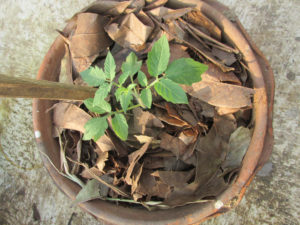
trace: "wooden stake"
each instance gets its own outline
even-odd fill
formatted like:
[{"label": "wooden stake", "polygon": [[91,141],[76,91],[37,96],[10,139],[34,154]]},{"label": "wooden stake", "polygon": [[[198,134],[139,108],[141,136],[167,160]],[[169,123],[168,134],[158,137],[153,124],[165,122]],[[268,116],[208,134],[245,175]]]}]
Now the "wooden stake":
[{"label": "wooden stake", "polygon": [[18,78],[0,74],[0,97],[19,98],[32,98],[54,100],[71,100],[78,101],[83,100],[89,98],[93,98],[95,93],[96,89],[91,87],[80,86],[67,84],[55,82],[43,80],[38,80],[26,78]]}]

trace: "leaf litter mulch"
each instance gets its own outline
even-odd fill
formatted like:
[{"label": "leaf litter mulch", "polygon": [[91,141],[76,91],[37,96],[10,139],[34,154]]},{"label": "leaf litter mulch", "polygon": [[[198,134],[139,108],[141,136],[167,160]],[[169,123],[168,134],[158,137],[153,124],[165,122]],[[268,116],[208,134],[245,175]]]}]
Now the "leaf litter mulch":
[{"label": "leaf litter mulch", "polygon": [[152,108],[148,110],[137,108],[127,112],[126,116],[129,124],[129,132],[127,141],[121,141],[109,127],[103,136],[95,142],[82,140],[85,123],[95,115],[87,109],[82,102],[59,102],[53,107],[55,128],[52,134],[59,140],[61,149],[61,167],[57,169],[82,187],[74,203],[78,203],[94,199],[101,199],[137,206],[141,205],[150,210],[158,208],[163,209],[213,200],[234,181],[240,169],[242,160],[250,142],[253,124],[251,120],[253,95],[251,80],[240,52],[226,41],[220,28],[211,20],[193,7],[176,8],[173,1],[161,0],[109,1],[95,1],[69,20],[70,33],[59,32],[65,41],[66,53],[62,63],[60,82],[82,85],[87,85],[78,74],[93,65],[103,67],[105,58],[109,49],[116,62],[117,78],[121,73],[121,64],[132,50],[136,53],[139,60],[143,60],[142,71],[151,79],[146,69],[146,57],[154,43],[163,35],[167,35],[171,52],[170,62],[182,57],[190,57],[209,66],[207,70],[202,76],[202,81],[195,83],[190,86],[182,85],[183,90],[188,94],[188,104],[173,104],[165,101],[159,96],[154,95]]}]

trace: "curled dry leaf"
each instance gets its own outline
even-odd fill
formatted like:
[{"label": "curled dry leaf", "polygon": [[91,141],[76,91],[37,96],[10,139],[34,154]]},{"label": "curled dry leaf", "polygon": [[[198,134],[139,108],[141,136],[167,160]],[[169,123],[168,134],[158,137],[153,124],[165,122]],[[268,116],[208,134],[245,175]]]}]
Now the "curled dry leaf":
[{"label": "curled dry leaf", "polygon": [[144,10],[151,10],[159,7],[164,5],[169,1],[167,0],[156,0],[154,1],[153,1],[144,8]]},{"label": "curled dry leaf", "polygon": [[240,86],[241,84],[241,82],[233,72],[229,72],[225,73],[220,70],[217,66],[211,63],[207,63],[208,67],[208,70],[202,74],[202,81],[226,82],[228,83],[235,84]]},{"label": "curled dry leaf", "polygon": [[131,185],[133,184],[132,175],[132,174],[134,170],[135,166],[139,160],[144,154],[148,148],[151,142],[147,142],[149,143],[145,143],[139,150],[135,151],[128,156],[129,162],[129,167],[128,167],[126,175],[125,180],[127,184]]},{"label": "curled dry leaf", "polygon": [[[57,127],[67,129],[80,131],[82,133],[86,132],[85,131],[84,126],[85,125],[87,121],[91,119],[91,116],[83,110],[76,106],[72,104],[68,103],[58,103],[54,109],[54,114],[53,119],[54,123]],[[114,146],[109,138],[105,135],[104,134],[101,138],[96,141],[96,143],[101,150],[101,151],[105,152],[114,149]]]},{"label": "curled dry leaf", "polygon": [[112,42],[104,30],[104,26],[108,23],[108,19],[98,14],[90,13],[81,13],[77,15],[77,26],[74,34],[70,38],[70,49],[73,61],[76,69],[79,73],[87,69],[98,56],[100,52],[104,50],[112,44]]},{"label": "curled dry leaf", "polygon": [[250,106],[252,106],[251,98],[255,91],[252,89],[244,87],[228,84],[218,82],[208,81],[199,81],[201,82],[195,83],[191,86],[184,86],[183,84],[183,89],[190,95],[208,103],[215,106],[229,108],[240,108]]},{"label": "curled dry leaf", "polygon": [[125,48],[130,48],[136,51],[137,51],[141,50],[145,48],[145,43],[152,31],[154,26],[149,26],[148,24],[144,24],[144,19],[142,22],[134,13],[130,13],[124,17],[120,23],[121,24],[115,23],[109,24],[109,25],[105,27],[105,29],[109,36],[116,42],[120,45]]},{"label": "curled dry leaf", "polygon": [[82,14],[84,12],[98,13],[96,14],[106,15],[117,16],[122,14],[132,2],[133,1],[123,1],[105,0],[98,0],[85,7],[82,11],[81,9]]},{"label": "curled dry leaf", "polygon": [[188,126],[190,125],[181,119],[176,118],[174,117],[170,117],[168,113],[163,110],[159,109],[160,108],[155,108],[155,117],[156,115],[158,119],[173,126],[180,127]]},{"label": "curled dry leaf", "polygon": [[191,23],[198,25],[206,29],[212,36],[218,40],[221,40],[221,36],[222,34],[220,28],[215,24],[208,18],[202,13],[198,10],[194,10],[186,14],[186,20]]}]

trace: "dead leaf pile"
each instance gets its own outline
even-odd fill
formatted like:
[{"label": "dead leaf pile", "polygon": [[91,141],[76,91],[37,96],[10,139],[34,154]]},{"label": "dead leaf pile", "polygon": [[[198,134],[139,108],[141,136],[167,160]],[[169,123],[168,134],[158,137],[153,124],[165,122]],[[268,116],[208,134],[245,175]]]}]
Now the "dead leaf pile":
[{"label": "dead leaf pile", "polygon": [[52,134],[61,140],[61,171],[76,180],[82,187],[74,203],[78,203],[97,198],[129,204],[140,204],[151,210],[157,208],[163,209],[195,203],[199,203],[213,200],[234,182],[251,139],[251,117],[254,89],[251,88],[251,81],[240,53],[236,48],[226,41],[221,30],[216,24],[186,1],[169,1],[163,0],[141,1],[103,1],[92,3],[73,17],[70,21],[73,25],[70,33],[61,33],[67,49],[64,64],[67,70],[68,82],[85,85],[77,74],[92,65],[103,66],[105,54],[110,49],[116,61],[118,73],[121,68],[121,64],[130,52],[134,51],[143,63],[142,69],[150,80],[151,78],[144,69],[147,54],[154,42],[160,38],[162,34],[166,34],[170,43],[172,61],[182,57],[190,57],[208,65],[209,69],[202,75],[202,81],[189,86],[181,85],[188,95],[189,104],[172,104],[154,95],[152,108],[148,111],[138,107],[128,112],[126,116],[129,124],[129,133],[127,141],[121,141],[109,127],[104,135],[97,142],[81,140],[85,123],[95,115],[87,110],[82,103],[72,103],[61,102],[52,107],[55,129]]}]

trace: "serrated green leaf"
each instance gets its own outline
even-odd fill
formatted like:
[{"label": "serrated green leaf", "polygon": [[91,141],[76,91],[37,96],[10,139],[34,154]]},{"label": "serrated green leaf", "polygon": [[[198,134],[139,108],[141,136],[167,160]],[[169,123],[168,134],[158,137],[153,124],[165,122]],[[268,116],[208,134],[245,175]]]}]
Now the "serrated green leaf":
[{"label": "serrated green leaf", "polygon": [[139,82],[141,86],[146,87],[148,85],[148,81],[146,76],[144,72],[140,71],[139,70],[138,75],[137,79],[138,77],[138,82]]},{"label": "serrated green leaf", "polygon": [[131,90],[137,85],[135,84],[130,84],[127,88],[123,87],[118,88],[115,93],[115,96],[118,102],[120,102],[121,106],[125,113],[126,113],[128,106],[130,105],[133,98],[133,92]]},{"label": "serrated green leaf", "polygon": [[94,100],[93,98],[89,98],[89,99],[84,100],[84,103],[88,110],[95,113],[102,114],[107,112],[100,107],[98,106],[93,106],[93,102]]},{"label": "serrated green leaf", "polygon": [[125,63],[124,61],[121,68],[123,73],[127,73],[131,76],[132,76],[139,71],[142,65],[142,61],[138,61],[138,59],[135,53],[133,52],[131,52],[127,57]]},{"label": "serrated green leaf", "polygon": [[105,80],[106,77],[104,72],[103,71],[103,70],[98,67],[90,67],[86,70],[81,72],[80,74],[82,78],[88,85],[93,86],[98,86],[102,84]]},{"label": "serrated green leaf", "polygon": [[123,85],[125,81],[126,81],[129,76],[129,73],[127,72],[123,72],[123,74],[121,74],[118,80],[119,84],[122,85]]},{"label": "serrated green leaf", "polygon": [[132,93],[132,91],[129,91],[121,95],[120,100],[120,102],[121,106],[125,113],[126,113],[128,106],[130,105],[133,98]]},{"label": "serrated green leaf", "polygon": [[166,36],[167,35],[163,35],[153,46],[151,50],[148,54],[147,64],[148,68],[148,71],[150,75],[156,77],[164,72],[167,68],[170,56],[170,52],[168,40]]},{"label": "serrated green leaf", "polygon": [[184,104],[188,104],[188,100],[186,94],[179,84],[176,83],[168,79],[162,79],[154,85],[154,87],[157,93],[161,96],[167,101],[171,102],[175,104],[180,104],[180,103]]},{"label": "serrated green leaf", "polygon": [[177,83],[189,85],[192,85],[193,83],[201,81],[201,74],[203,74],[208,68],[208,66],[204,64],[200,63],[196,61],[191,58],[181,58],[172,62],[168,67],[165,73],[167,78]]},{"label": "serrated green leaf", "polygon": [[89,140],[94,139],[92,140],[97,141],[100,137],[104,135],[105,131],[108,127],[108,124],[106,120],[106,117],[96,117],[98,118],[93,118],[88,121],[84,126],[85,130],[83,138],[83,140]]},{"label": "serrated green leaf", "polygon": [[111,87],[111,85],[107,83],[103,83],[98,89],[95,94],[93,102],[93,107],[98,107],[105,111],[106,112],[111,112],[111,106],[105,99],[110,91]]},{"label": "serrated green leaf", "polygon": [[101,104],[108,95],[109,91],[110,93],[111,86],[110,84],[105,82],[106,83],[104,83],[100,86],[96,92],[94,97],[93,106],[100,106],[101,108]]},{"label": "serrated green leaf", "polygon": [[115,133],[120,139],[124,141],[127,140],[128,134],[128,125],[125,116],[122,114],[116,114],[112,119],[112,127]]},{"label": "serrated green leaf", "polygon": [[116,66],[115,61],[110,51],[109,51],[106,57],[104,64],[104,71],[107,79],[111,80],[112,81],[114,79],[116,71]]},{"label": "serrated green leaf", "polygon": [[141,95],[140,96],[143,103],[146,107],[150,109],[152,104],[152,94],[150,89],[144,89],[141,91]]},{"label": "serrated green leaf", "polygon": [[115,95],[116,99],[119,103],[120,102],[120,98],[123,93],[127,92],[127,88],[123,87],[120,87],[116,90]]}]

